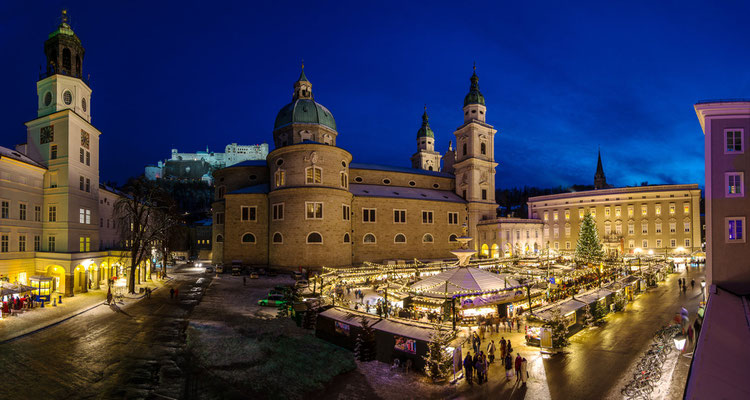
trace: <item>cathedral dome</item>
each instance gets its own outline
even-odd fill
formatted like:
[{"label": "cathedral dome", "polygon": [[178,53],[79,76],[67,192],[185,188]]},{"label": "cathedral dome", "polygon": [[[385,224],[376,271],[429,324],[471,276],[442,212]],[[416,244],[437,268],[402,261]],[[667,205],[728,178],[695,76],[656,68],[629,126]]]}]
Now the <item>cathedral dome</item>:
[{"label": "cathedral dome", "polygon": [[[470,79],[471,83],[469,93],[465,97],[464,102],[464,106],[471,104],[476,104],[485,105],[485,100],[479,89],[478,81],[478,77],[474,71],[473,75]],[[476,66],[474,68],[476,71]]]},{"label": "cathedral dome", "polygon": [[336,131],[336,123],[334,118],[331,113],[327,108],[311,99],[297,98],[282,108],[278,113],[275,121],[274,130],[281,128],[290,124],[299,123],[310,123],[324,125],[335,131]]}]

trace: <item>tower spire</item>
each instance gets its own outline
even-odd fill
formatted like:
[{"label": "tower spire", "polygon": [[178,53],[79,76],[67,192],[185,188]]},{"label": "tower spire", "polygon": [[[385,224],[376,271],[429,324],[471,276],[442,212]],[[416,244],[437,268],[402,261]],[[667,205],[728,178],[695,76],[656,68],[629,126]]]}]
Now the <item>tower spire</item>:
[{"label": "tower spire", "polygon": [[601,153],[599,148],[598,152],[598,156],[597,167],[594,179],[594,183],[595,189],[604,189],[608,187],[603,169],[601,158]]},{"label": "tower spire", "polygon": [[298,79],[294,84],[294,90],[293,101],[300,99],[306,99],[311,100],[313,99],[312,88],[312,84],[307,78],[305,74],[304,67],[304,59],[302,59],[301,64],[301,71],[300,75]]}]

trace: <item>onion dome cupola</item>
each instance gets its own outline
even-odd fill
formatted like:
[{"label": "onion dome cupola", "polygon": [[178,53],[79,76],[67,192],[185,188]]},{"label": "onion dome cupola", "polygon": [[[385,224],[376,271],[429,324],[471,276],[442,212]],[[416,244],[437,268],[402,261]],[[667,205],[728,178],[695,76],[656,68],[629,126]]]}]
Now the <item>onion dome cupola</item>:
[{"label": "onion dome cupola", "polygon": [[294,90],[292,102],[283,107],[278,113],[274,125],[274,139],[276,148],[307,141],[316,142],[335,146],[337,131],[335,119],[330,111],[322,105],[314,101],[311,82],[307,79],[303,65],[299,78],[294,84]]},{"label": "onion dome cupola", "polygon": [[473,68],[473,73],[470,79],[471,82],[469,91],[464,99],[464,121],[467,122],[473,119],[485,121],[486,115],[485,117],[486,110],[485,99],[480,91],[478,81],[478,77],[476,73],[476,64]]},{"label": "onion dome cupola", "polygon": [[70,76],[77,78],[82,78],[82,64],[85,52],[80,40],[70,26],[67,10],[62,10],[61,22],[57,29],[48,35],[48,39],[45,42],[44,49],[47,60],[46,70],[47,76],[58,74]]},{"label": "onion dome cupola", "polygon": [[425,137],[434,138],[434,133],[430,127],[429,123],[429,119],[428,115],[426,111],[426,105],[424,111],[422,118],[422,124],[420,128],[417,133],[417,139]]}]

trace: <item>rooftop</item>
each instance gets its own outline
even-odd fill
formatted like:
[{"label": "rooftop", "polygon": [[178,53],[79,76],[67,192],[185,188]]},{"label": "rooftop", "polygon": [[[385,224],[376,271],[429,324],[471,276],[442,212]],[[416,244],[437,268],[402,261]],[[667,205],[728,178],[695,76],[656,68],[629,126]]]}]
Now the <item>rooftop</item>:
[{"label": "rooftop", "polygon": [[701,104],[724,103],[739,103],[750,102],[750,98],[728,98],[726,99],[707,99],[696,102],[696,105]]},{"label": "rooftop", "polygon": [[390,166],[375,164],[355,163],[351,163],[349,167],[352,169],[375,170],[393,172],[413,174],[419,174],[426,175],[449,178],[454,178],[454,175],[443,172],[418,169],[414,168],[400,167]]},{"label": "rooftop", "polygon": [[548,195],[531,197],[527,200],[530,202],[536,202],[541,201],[592,196],[615,195],[621,195],[633,193],[639,193],[682,190],[700,190],[699,184],[671,184],[669,185],[652,185],[625,187],[602,189],[581,191],[577,192],[570,192]]},{"label": "rooftop", "polygon": [[465,200],[451,191],[431,189],[418,188],[395,186],[376,185],[360,184],[350,184],[350,191],[354,196],[393,198],[437,201],[461,203],[465,203]]},{"label": "rooftop", "polygon": [[27,156],[15,150],[0,146],[0,158],[6,157],[7,158],[12,159],[26,163],[36,167],[45,169],[47,168],[33,160]]}]

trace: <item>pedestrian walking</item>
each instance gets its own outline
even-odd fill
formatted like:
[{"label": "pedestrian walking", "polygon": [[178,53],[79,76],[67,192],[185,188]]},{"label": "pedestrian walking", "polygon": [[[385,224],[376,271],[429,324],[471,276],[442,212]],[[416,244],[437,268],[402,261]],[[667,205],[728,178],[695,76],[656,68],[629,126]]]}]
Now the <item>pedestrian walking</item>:
[{"label": "pedestrian walking", "polygon": [[491,340],[487,347],[487,351],[489,358],[489,362],[490,364],[494,362],[495,356],[495,349],[496,349],[495,345],[494,340]]},{"label": "pedestrian walking", "polygon": [[505,360],[504,359],[507,353],[506,354],[507,345],[505,340],[504,337],[501,337],[500,343],[501,353],[501,362]]},{"label": "pedestrian walking", "polygon": [[471,353],[468,353],[463,362],[464,370],[464,374],[466,379],[469,384],[472,384],[473,366],[473,359],[471,355]]},{"label": "pedestrian walking", "polygon": [[512,328],[511,323],[512,323],[509,317],[507,320],[506,318],[506,321],[508,332],[512,332]]},{"label": "pedestrian walking", "polygon": [[507,351],[508,355],[512,357],[513,349],[510,340],[508,340],[507,343]]},{"label": "pedestrian walking", "polygon": [[521,379],[521,369],[522,359],[519,352],[518,354],[517,352],[517,356],[515,360],[515,371],[517,378],[516,383],[518,383]]},{"label": "pedestrian walking", "polygon": [[521,374],[522,386],[526,386],[526,382],[529,377],[529,375],[527,367],[527,360],[524,358],[522,358],[521,369]]},{"label": "pedestrian walking", "polygon": [[475,362],[474,367],[476,371],[477,375],[477,383],[481,385],[484,381],[484,364],[481,357],[481,354],[476,354],[475,357]]},{"label": "pedestrian walking", "polygon": [[175,292],[174,288],[170,288],[170,299],[173,299],[174,297]]},{"label": "pedestrian walking", "polygon": [[108,305],[111,304],[112,299],[113,295],[112,297],[111,286],[109,289],[108,287],[107,299],[107,303]]},{"label": "pedestrian walking", "polygon": [[513,373],[513,360],[510,354],[507,354],[504,360],[505,371],[506,375],[506,379],[508,380],[512,377]]}]

